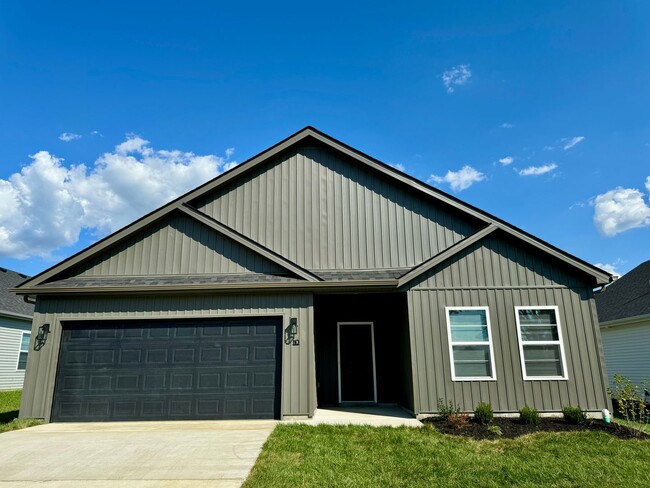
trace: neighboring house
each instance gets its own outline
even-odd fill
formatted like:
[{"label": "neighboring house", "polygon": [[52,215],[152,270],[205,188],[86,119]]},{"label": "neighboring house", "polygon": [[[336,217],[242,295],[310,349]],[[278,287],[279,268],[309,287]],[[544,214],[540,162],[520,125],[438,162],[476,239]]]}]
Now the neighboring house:
[{"label": "neighboring house", "polygon": [[645,379],[650,384],[650,261],[645,261],[597,294],[596,301],[607,370],[609,377],[610,386],[613,385],[613,374],[618,373],[627,377],[640,387]]},{"label": "neighboring house", "polygon": [[8,291],[24,281],[29,277],[0,267],[0,390],[22,389],[30,342],[34,305],[24,301],[22,297]]},{"label": "neighboring house", "polygon": [[313,415],[317,406],[356,403],[398,403],[419,416],[436,412],[438,399],[459,404],[463,410],[473,410],[478,401],[490,402],[497,412],[515,412],[526,404],[545,412],[557,412],[566,404],[597,412],[609,404],[592,289],[609,282],[611,275],[538,239],[517,228],[309,127],[20,285],[15,292],[37,298],[33,333],[51,331],[41,349],[30,353],[21,409],[22,417],[43,417],[48,421],[163,419],[288,418]]}]

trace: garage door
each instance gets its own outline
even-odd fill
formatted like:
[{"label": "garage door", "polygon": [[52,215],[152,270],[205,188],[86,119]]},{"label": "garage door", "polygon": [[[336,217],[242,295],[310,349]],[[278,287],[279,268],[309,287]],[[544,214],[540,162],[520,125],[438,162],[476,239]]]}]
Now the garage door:
[{"label": "garage door", "polygon": [[253,318],[249,319],[186,321],[140,321],[64,323],[52,412],[52,421],[155,420],[218,419],[256,419],[279,418],[279,396],[280,318]]}]

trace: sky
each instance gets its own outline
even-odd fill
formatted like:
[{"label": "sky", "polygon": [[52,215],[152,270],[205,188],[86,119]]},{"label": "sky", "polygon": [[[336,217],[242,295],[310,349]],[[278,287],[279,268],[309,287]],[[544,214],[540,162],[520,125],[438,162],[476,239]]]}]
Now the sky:
[{"label": "sky", "polygon": [[0,265],[33,276],[135,219],[309,125],[492,214],[572,254],[620,276],[650,257],[650,2],[627,1],[511,2],[223,2],[46,2],[3,0],[0,4]]}]

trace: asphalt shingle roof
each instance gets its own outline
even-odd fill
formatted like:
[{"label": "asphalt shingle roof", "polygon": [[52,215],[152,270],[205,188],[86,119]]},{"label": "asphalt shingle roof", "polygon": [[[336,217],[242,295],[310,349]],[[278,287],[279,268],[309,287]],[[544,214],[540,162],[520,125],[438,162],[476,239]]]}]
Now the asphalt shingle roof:
[{"label": "asphalt shingle roof", "polygon": [[595,297],[600,323],[643,315],[650,314],[650,260],[641,264],[607,287]]},{"label": "asphalt shingle roof", "polygon": [[25,281],[29,277],[27,276],[4,268],[0,268],[0,311],[10,312],[12,313],[31,316],[34,312],[34,305],[25,302],[22,297],[8,291],[9,288],[12,288]]}]

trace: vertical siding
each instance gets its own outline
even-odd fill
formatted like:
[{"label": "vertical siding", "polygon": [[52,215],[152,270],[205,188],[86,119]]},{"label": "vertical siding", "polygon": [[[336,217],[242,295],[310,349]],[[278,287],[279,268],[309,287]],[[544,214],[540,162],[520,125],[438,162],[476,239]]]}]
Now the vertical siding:
[{"label": "vertical siding", "polygon": [[[415,407],[418,413],[436,412],[438,398],[459,404],[464,410],[471,411],[479,401],[489,401],[497,412],[515,412],[527,403],[542,411],[557,411],[568,404],[591,410],[599,410],[607,406],[603,367],[599,352],[599,338],[593,309],[593,291],[556,263],[546,259],[534,250],[518,245],[503,236],[496,236],[482,241],[437,267],[412,286],[407,295],[410,320]],[[568,381],[543,380],[523,380],[515,313],[515,306],[536,306],[541,305],[558,305],[568,374]],[[487,306],[489,310],[497,381],[452,381],[445,310],[446,306]]]},{"label": "vertical siding", "polygon": [[367,269],[414,266],[475,231],[477,224],[434,201],[404,189],[396,183],[320,148],[302,148],[297,152],[290,154],[268,164],[229,186],[195,202],[200,210],[302,266],[311,269]]},{"label": "vertical siding", "polygon": [[31,330],[31,321],[18,319],[7,317],[0,317],[0,390],[5,390],[22,389],[25,372],[16,370],[22,337],[22,332]]},{"label": "vertical siding", "polygon": [[282,415],[312,415],[316,407],[315,369],[313,345],[313,298],[311,294],[251,294],[245,295],[229,294],[222,295],[144,296],[120,297],[91,297],[68,299],[38,299],[34,319],[33,331],[44,323],[50,323],[52,331],[45,347],[39,351],[30,351],[20,413],[23,418],[32,417],[49,419],[54,389],[54,380],[57,368],[58,352],[61,339],[61,322],[68,320],[135,319],[188,318],[242,316],[282,316],[284,329],[290,317],[298,317],[300,346],[283,345],[282,356],[282,386],[281,391]]},{"label": "vertical siding", "polygon": [[285,271],[276,264],[187,216],[173,216],[150,227],[127,241],[114,247],[108,252],[70,272],[79,276],[105,276],[222,273],[243,273],[247,272],[274,273]]},{"label": "vertical siding", "polygon": [[632,325],[624,325],[607,328],[601,328],[601,333],[610,386],[612,386],[614,372],[630,378],[636,385],[642,385],[644,380],[650,384],[650,320],[645,322]]}]

